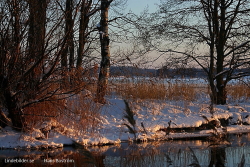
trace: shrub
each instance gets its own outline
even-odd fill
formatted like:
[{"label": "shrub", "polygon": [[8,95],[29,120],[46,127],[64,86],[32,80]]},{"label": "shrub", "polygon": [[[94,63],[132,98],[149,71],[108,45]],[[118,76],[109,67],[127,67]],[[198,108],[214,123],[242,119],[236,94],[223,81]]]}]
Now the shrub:
[{"label": "shrub", "polygon": [[44,122],[45,122],[49,119],[53,119],[70,129],[74,129],[75,135],[81,135],[87,132],[93,133],[95,129],[99,127],[100,119],[100,112],[98,104],[93,101],[87,94],[82,92],[78,94],[64,100],[58,100],[46,101],[38,103],[33,104],[28,107],[24,108],[24,115],[27,121],[28,129],[32,129],[34,127],[41,128],[37,126]]}]

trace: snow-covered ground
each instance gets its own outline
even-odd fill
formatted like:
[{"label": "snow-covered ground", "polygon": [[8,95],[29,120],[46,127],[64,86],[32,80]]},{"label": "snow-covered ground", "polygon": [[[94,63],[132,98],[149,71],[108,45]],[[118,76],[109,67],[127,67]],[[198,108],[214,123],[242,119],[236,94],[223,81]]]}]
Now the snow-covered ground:
[{"label": "snow-covered ground", "polygon": [[[196,128],[208,122],[204,117],[210,120],[218,121],[220,119],[228,119],[230,124],[227,128],[228,133],[250,132],[250,119],[250,103],[247,102],[223,105],[218,105],[213,107],[214,115],[211,114],[211,106],[207,97],[200,95],[195,102],[181,101],[144,100],[126,100],[134,113],[134,119],[136,122],[135,128],[136,132],[136,138],[142,141],[153,140],[164,140],[176,138],[185,138],[192,137],[209,136],[213,130],[202,130],[194,132],[188,132],[184,130],[167,134],[163,131],[158,131],[161,129],[173,128],[185,129],[186,128]],[[107,103],[101,107],[101,115],[99,119],[100,126],[96,127],[94,134],[95,135],[75,133],[75,129],[61,125],[57,122],[50,121],[43,123],[44,128],[54,127],[58,127],[62,130],[50,130],[47,139],[40,130],[35,128],[31,133],[20,133],[13,130],[9,127],[3,128],[0,131],[0,148],[12,148],[16,149],[20,148],[33,149],[31,148],[63,147],[63,145],[70,145],[74,143],[79,143],[85,145],[91,145],[114,144],[127,141],[131,141],[134,139],[134,135],[130,133],[125,123],[130,125],[124,117],[126,113],[124,100],[116,96],[107,97]],[[218,132],[222,131],[222,126],[218,125]]]}]

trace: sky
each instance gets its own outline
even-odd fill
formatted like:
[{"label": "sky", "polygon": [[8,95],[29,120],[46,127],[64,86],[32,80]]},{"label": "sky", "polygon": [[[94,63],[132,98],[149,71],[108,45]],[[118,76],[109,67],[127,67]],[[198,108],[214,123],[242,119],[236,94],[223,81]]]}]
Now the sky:
[{"label": "sky", "polygon": [[[151,12],[155,12],[158,8],[157,4],[161,4],[160,3],[161,0],[127,0],[127,5],[126,12],[132,11],[132,12],[136,14],[140,14],[144,9],[148,9],[150,13]],[[162,62],[165,62],[164,58],[162,57],[158,60],[148,64],[149,66],[149,68],[158,68],[162,66]],[[158,58],[158,54],[155,54],[154,52],[149,55],[147,55],[153,59]]]},{"label": "sky", "polygon": [[144,9],[148,7],[148,8],[150,12],[154,12],[155,10],[156,8],[157,10],[157,5],[155,5],[160,3],[160,0],[127,0],[127,9],[139,14],[139,13],[143,11],[143,9]]}]

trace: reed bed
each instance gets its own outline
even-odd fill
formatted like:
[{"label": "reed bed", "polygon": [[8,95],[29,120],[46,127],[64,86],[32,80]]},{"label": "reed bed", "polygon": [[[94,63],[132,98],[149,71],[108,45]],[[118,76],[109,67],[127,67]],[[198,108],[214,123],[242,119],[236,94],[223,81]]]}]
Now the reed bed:
[{"label": "reed bed", "polygon": [[[120,95],[122,98],[127,99],[145,99],[166,100],[183,100],[192,101],[196,99],[197,97],[197,93],[201,92],[200,90],[200,86],[197,86],[197,84],[193,84],[182,82],[171,83],[169,82],[164,82],[164,80],[156,79],[144,79],[139,81],[129,80],[124,80],[121,82],[112,83],[112,91],[116,92],[116,94]],[[207,91],[207,89],[203,89],[202,91]]]},{"label": "reed bed", "polygon": [[238,83],[240,84],[236,84],[228,85],[227,87],[227,91],[228,97],[229,97],[231,101],[245,101],[250,99],[250,89],[249,85],[248,85],[244,83]]},{"label": "reed bed", "polygon": [[[191,83],[179,80],[166,82],[166,80],[162,79],[153,78],[137,79],[132,79],[124,78],[118,82],[116,81],[111,82],[111,87],[109,91],[114,92],[119,96],[120,96],[124,99],[149,99],[160,100],[183,101],[193,101],[197,100],[199,94],[204,94],[209,96],[211,92],[208,84],[202,83]],[[250,96],[250,86],[245,83],[240,82],[236,84],[227,84],[227,94],[230,101],[242,101],[249,100]]]}]

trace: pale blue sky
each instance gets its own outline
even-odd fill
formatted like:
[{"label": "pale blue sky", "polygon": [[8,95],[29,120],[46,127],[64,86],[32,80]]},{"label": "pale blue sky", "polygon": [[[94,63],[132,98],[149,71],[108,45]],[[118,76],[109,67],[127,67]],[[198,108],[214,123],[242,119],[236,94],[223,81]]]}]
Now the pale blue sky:
[{"label": "pale blue sky", "polygon": [[[126,9],[125,13],[131,11],[136,14],[140,14],[144,9],[148,8],[149,10],[149,12],[155,12],[158,8],[157,4],[161,4],[160,3],[161,0],[127,0]],[[148,63],[149,68],[154,68],[162,65],[163,64],[161,63],[166,61],[161,59],[163,58],[159,58],[158,61],[156,61],[152,63]],[[155,59],[155,57],[158,57],[157,54],[153,53],[148,54],[150,55],[144,55],[146,56],[142,59],[149,59],[147,60]],[[135,63],[137,63],[136,61]],[[149,58],[146,58],[147,57]]]},{"label": "pale blue sky", "polygon": [[[148,8],[149,10],[149,12],[155,12],[158,8],[159,7],[155,4],[160,4],[160,1],[162,0],[127,0],[126,8],[124,12],[124,13],[128,13],[130,10],[132,13],[139,14],[145,9]],[[157,61],[153,62],[147,64],[148,68],[156,68],[161,67],[163,61],[164,63],[165,61],[166,60],[162,60],[160,57]],[[152,53],[152,51],[149,55],[145,55],[145,57],[143,57],[143,61],[144,59],[148,59],[149,61],[153,59],[153,60],[157,57],[158,57],[156,53]],[[133,63],[140,64],[140,59],[139,59],[135,61],[137,62],[133,62]],[[111,50],[112,52],[112,49]]]},{"label": "pale blue sky", "polygon": [[160,3],[160,0],[128,0],[127,3],[127,10],[129,10],[133,11],[133,12],[138,14],[144,10],[142,9],[145,9],[148,5],[148,8],[150,12],[154,12],[157,8],[157,5],[155,5]]}]

